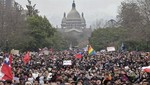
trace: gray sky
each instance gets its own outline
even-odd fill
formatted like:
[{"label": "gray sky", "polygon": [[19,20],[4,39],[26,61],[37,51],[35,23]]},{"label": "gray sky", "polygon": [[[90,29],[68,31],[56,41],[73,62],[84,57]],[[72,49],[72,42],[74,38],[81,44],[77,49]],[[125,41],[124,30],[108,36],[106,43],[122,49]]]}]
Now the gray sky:
[{"label": "gray sky", "polygon": [[[84,14],[85,20],[86,18],[87,26],[93,25],[96,20],[105,19],[103,20],[115,19],[117,14],[118,14],[118,8],[123,0],[75,0],[76,6],[77,11],[81,14],[83,12]],[[60,28],[61,21],[63,17],[64,12],[66,12],[68,14],[71,9],[73,0],[31,0],[32,2],[32,4],[37,4],[36,7],[40,12],[41,15],[45,15],[49,20],[52,25],[54,26],[58,25]],[[23,6],[25,8],[26,3],[27,5],[27,0],[14,0]]]}]

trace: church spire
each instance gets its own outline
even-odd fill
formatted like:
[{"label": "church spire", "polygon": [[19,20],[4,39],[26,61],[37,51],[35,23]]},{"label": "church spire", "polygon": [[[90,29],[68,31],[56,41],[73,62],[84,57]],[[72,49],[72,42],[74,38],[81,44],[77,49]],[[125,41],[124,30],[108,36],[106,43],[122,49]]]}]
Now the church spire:
[{"label": "church spire", "polygon": [[84,17],[84,13],[82,12],[81,16],[82,14],[82,17]]},{"label": "church spire", "polygon": [[64,11],[64,17],[66,17],[66,13]]},{"label": "church spire", "polygon": [[75,1],[73,0],[72,8],[75,9],[76,5],[75,6]]}]

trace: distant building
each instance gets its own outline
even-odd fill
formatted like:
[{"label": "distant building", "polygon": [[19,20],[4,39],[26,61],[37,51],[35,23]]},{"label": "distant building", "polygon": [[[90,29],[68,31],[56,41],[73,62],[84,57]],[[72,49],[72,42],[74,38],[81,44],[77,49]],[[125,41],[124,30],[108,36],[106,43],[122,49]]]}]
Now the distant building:
[{"label": "distant building", "polygon": [[13,0],[0,0],[0,4],[4,6],[5,8],[9,8],[8,9],[13,7],[14,6],[14,2],[16,1]]},{"label": "distant building", "polygon": [[91,29],[86,27],[86,21],[84,17],[84,15],[82,12],[80,16],[79,12],[76,10],[76,5],[74,1],[73,0],[72,7],[72,8],[70,12],[66,15],[66,14],[65,12],[61,23],[61,30],[59,27],[58,30],[59,31],[63,34],[65,38],[69,40],[69,43],[73,45],[74,46],[78,45],[79,47],[81,44],[81,47],[85,45],[85,47],[88,43],[88,39],[91,35],[92,30]]},{"label": "distant building", "polygon": [[118,21],[117,23],[114,19],[110,19],[105,25],[104,28],[114,28],[119,27]]},{"label": "distant building", "polygon": [[2,9],[0,11],[1,13],[2,11],[3,15],[10,14],[12,12],[21,12],[21,13],[25,18],[27,13],[27,10],[22,9],[24,8],[18,3],[14,1],[16,0],[0,0],[0,6]]},{"label": "distant building", "polygon": [[73,2],[71,11],[69,12],[67,16],[66,17],[66,13],[64,13],[64,18],[63,16],[61,27],[67,30],[70,29],[78,29],[78,31],[83,31],[81,30],[86,28],[86,22],[84,18],[84,14],[82,12],[81,17],[78,11],[76,10],[76,6],[74,2]]},{"label": "distant building", "polygon": [[0,10],[6,11],[13,10],[17,10],[24,11],[23,7],[18,3],[14,1],[16,0],[0,0],[0,5],[3,9]]}]

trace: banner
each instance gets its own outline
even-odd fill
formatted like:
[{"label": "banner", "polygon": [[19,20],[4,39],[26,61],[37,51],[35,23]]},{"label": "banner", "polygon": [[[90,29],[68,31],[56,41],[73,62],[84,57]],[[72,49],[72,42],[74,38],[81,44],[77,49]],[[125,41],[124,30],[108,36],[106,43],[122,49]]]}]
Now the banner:
[{"label": "banner", "polygon": [[72,61],[70,60],[64,60],[63,63],[63,65],[72,65]]},{"label": "banner", "polygon": [[16,50],[12,49],[11,52],[11,54],[16,55],[20,54],[19,53],[19,50]]},{"label": "banner", "polygon": [[49,55],[49,51],[47,50],[46,49],[43,53],[45,54],[43,55]]},{"label": "banner", "polygon": [[30,52],[29,56],[30,54],[30,56],[35,55],[36,55],[36,52]]},{"label": "banner", "polygon": [[110,52],[115,51],[115,47],[107,47],[107,51]]}]

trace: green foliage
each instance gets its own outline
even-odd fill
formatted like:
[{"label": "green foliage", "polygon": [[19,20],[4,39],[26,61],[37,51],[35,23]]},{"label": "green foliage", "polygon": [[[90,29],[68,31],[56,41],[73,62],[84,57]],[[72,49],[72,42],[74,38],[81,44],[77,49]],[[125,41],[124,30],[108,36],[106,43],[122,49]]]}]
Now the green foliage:
[{"label": "green foliage", "polygon": [[149,17],[148,19],[150,13],[149,9],[147,9],[149,6],[149,0],[138,0],[132,1],[134,0],[129,0],[127,1],[123,1],[121,4],[119,14],[117,15],[118,23],[122,28],[116,28],[110,29],[112,28],[100,29],[96,29],[92,34],[91,39],[90,37],[90,42],[96,50],[104,49],[109,46],[114,46],[118,48],[118,50],[121,46],[122,41],[125,45],[126,49],[132,51],[132,50],[145,51],[150,51],[150,43],[149,45],[150,39],[150,22]]},{"label": "green foliage", "polygon": [[123,40],[125,37],[126,29],[118,28],[107,28],[105,29],[98,29],[94,30],[94,33],[93,31],[92,35],[90,39],[89,38],[90,42],[94,48],[96,50],[100,50],[105,48],[109,46],[116,46],[117,44],[118,43],[122,41],[123,41]]},{"label": "green foliage", "polygon": [[[52,26],[46,17],[39,16],[38,14],[38,10],[35,8],[36,4],[32,5],[30,0],[28,0],[29,5],[26,5],[28,12],[27,14],[23,14],[22,12],[25,11],[21,9],[20,5],[18,5],[15,1],[15,6],[11,8],[2,9],[4,5],[0,5],[0,11],[5,11],[4,13],[0,13],[0,16],[2,16],[0,19],[0,49],[2,49],[4,51],[9,51],[12,49],[16,49],[21,51],[25,51],[29,50],[32,51],[36,51],[39,49],[37,48],[42,48],[46,47],[51,48],[58,50],[66,49],[66,48],[68,45],[68,43],[56,29],[52,27]],[[5,25],[6,24],[8,25]]]},{"label": "green foliage", "polygon": [[50,39],[46,39],[51,42],[51,47],[48,48],[54,48],[56,50],[63,50],[68,48],[68,44],[67,40],[66,40],[61,36],[62,34],[58,32],[55,32],[54,36]]},{"label": "green foliage", "polygon": [[125,41],[124,43],[126,44],[126,48],[130,51],[134,50],[139,51],[149,51],[150,50],[150,46],[149,41],[145,42],[147,41],[133,41],[129,40],[131,41]]},{"label": "green foliage", "polygon": [[44,18],[40,16],[30,16],[27,18],[28,28],[30,31],[30,35],[32,38],[32,40],[28,43],[30,44],[29,48],[35,50],[39,49],[37,48],[42,48],[42,47],[47,45],[48,42],[46,42],[46,39],[54,35],[54,32],[57,31],[53,28],[52,27],[48,20],[44,17]]},{"label": "green foliage", "polygon": [[39,49],[37,48],[49,47],[47,48],[52,48],[58,50],[65,49],[66,47],[66,43],[65,38],[64,40],[62,36],[61,38],[61,34],[57,32],[58,31],[54,28],[52,26],[49,22],[46,17],[44,17],[36,15],[37,16],[29,16],[27,19],[29,33],[30,37],[29,36],[28,41],[29,41],[26,47],[24,48],[27,50],[31,50],[35,51]]},{"label": "green foliage", "polygon": [[[133,31],[133,29],[116,28],[107,28],[105,29],[97,29],[93,31],[92,35],[89,40],[90,40],[90,44],[92,44],[92,46],[93,46],[95,50],[99,50],[104,49],[109,46],[116,46],[114,47],[118,48],[118,50],[120,49],[122,41],[125,45],[126,49],[130,51],[134,50],[141,51],[149,51],[150,49],[150,45],[149,43],[150,41],[145,40],[147,39],[142,39],[144,38],[137,35],[136,36],[134,32],[138,32],[137,31]],[[144,29],[146,32],[146,30],[149,31],[149,29]]]}]

